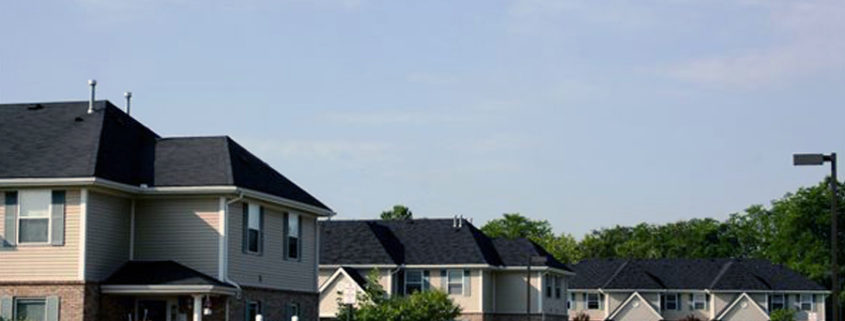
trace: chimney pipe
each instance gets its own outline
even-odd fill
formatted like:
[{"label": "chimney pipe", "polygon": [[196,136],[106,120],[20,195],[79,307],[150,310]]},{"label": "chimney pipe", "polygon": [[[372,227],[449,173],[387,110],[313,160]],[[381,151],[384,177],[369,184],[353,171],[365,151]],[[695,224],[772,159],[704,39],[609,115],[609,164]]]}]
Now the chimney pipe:
[{"label": "chimney pipe", "polygon": [[89,103],[89,107],[87,111],[88,115],[89,114],[93,113],[94,109],[95,97],[95,90],[97,83],[98,82],[94,79],[89,79],[88,83],[91,88],[91,97]]},{"label": "chimney pipe", "polygon": [[126,114],[129,115],[130,113],[131,107],[130,107],[132,95],[132,91],[128,91],[124,93],[124,97],[126,98]]},{"label": "chimney pipe", "polygon": [[463,215],[460,215],[460,217],[458,221],[458,227],[459,229],[462,228],[463,219]]}]

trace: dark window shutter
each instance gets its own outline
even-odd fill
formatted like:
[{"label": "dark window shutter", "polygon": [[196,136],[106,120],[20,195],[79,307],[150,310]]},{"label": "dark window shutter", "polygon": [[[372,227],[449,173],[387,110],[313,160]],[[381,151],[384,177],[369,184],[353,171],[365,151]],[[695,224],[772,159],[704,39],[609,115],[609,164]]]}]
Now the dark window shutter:
[{"label": "dark window shutter", "polygon": [[430,281],[430,271],[428,270],[424,270],[423,273],[423,290],[429,290],[431,286]]},{"label": "dark window shutter", "polygon": [[441,284],[440,286],[442,291],[445,291],[443,292],[448,293],[448,274],[447,270],[441,270],[440,272]]},{"label": "dark window shutter", "polygon": [[290,254],[289,251],[289,226],[288,222],[289,218],[289,213],[284,213],[283,218],[283,249],[284,253],[283,257],[286,261],[288,259]]},{"label": "dark window shutter", "polygon": [[263,255],[264,241],[264,237],[265,233],[264,228],[264,215],[265,211],[263,206],[259,206],[259,232],[258,251],[259,255]]},{"label": "dark window shutter", "polygon": [[242,252],[247,254],[248,250],[249,237],[248,224],[248,203],[243,201],[242,206],[242,235],[243,233],[242,242]]},{"label": "dark window shutter", "polygon": [[11,320],[13,312],[13,298],[10,296],[4,296],[0,298],[0,319]]},{"label": "dark window shutter", "polygon": [[660,305],[659,310],[665,310],[666,306],[666,295],[662,294],[658,294],[660,299]]},{"label": "dark window shutter", "polygon": [[58,296],[50,296],[46,298],[46,305],[45,312],[47,321],[59,321],[60,300]]},{"label": "dark window shutter", "polygon": [[464,270],[463,273],[463,288],[464,296],[471,296],[471,283],[470,270]]},{"label": "dark window shutter", "polygon": [[298,233],[297,244],[297,260],[300,261],[302,260],[302,245],[303,241],[302,226],[303,224],[301,215],[298,215],[297,218]]},{"label": "dark window shutter", "polygon": [[51,244],[54,246],[64,246],[65,226],[65,215],[66,191],[52,191],[51,221]]},{"label": "dark window shutter", "polygon": [[15,191],[6,191],[5,194],[4,232],[6,234],[2,236],[4,240],[2,243],[3,247],[13,247],[16,245],[17,235],[17,227],[16,220],[18,204],[18,193]]}]

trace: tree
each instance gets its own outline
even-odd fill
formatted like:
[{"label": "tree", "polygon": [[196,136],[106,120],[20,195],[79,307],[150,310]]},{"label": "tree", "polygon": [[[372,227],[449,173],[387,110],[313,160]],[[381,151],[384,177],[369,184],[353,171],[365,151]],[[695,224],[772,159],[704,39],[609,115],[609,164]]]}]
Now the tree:
[{"label": "tree", "polygon": [[337,316],[338,320],[373,321],[452,321],[460,315],[461,309],[451,301],[447,294],[438,290],[415,292],[410,295],[387,297],[383,288],[378,282],[378,273],[376,269],[368,274],[368,280],[364,293],[357,295],[357,307],[341,305]]},{"label": "tree", "polygon": [[398,204],[393,206],[392,210],[383,211],[381,214],[381,219],[386,220],[409,220],[413,218],[413,214],[409,208],[400,204]]},{"label": "tree", "polygon": [[533,220],[518,213],[505,213],[502,218],[492,220],[487,222],[481,229],[488,237],[500,237],[510,239],[525,238],[534,242],[542,246],[553,256],[557,259],[563,262],[576,262],[583,257],[578,247],[578,243],[572,235],[565,233],[555,236],[552,231],[551,224],[546,220]]},{"label": "tree", "polygon": [[772,311],[770,318],[771,321],[794,321],[795,319],[796,312],[795,310],[787,309],[777,309],[779,310]]}]

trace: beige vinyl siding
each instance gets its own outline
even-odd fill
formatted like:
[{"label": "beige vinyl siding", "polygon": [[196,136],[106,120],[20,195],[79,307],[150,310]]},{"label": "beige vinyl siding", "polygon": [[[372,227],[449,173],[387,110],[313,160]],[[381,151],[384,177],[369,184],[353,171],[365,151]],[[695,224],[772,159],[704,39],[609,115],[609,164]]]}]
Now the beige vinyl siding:
[{"label": "beige vinyl siding", "polygon": [[[619,311],[614,318],[615,321],[660,321],[662,318],[653,311],[649,306],[652,304],[649,299],[637,297],[635,297],[625,305],[621,307]],[[613,309],[608,311],[614,311]]]},{"label": "beige vinyl siding", "polygon": [[[462,307],[462,312],[467,313],[475,313],[482,312],[481,305],[481,281],[480,276],[481,270],[477,269],[470,269],[470,284],[469,295],[455,294],[450,294],[449,297],[451,299],[457,304]],[[441,288],[441,278],[440,274],[443,269],[431,269],[433,270],[428,270],[430,274],[430,283],[432,289],[439,289],[447,293],[448,289]],[[461,271],[462,274],[465,269],[455,269]]]},{"label": "beige vinyl siding", "polygon": [[[344,275],[342,275],[333,280],[331,284],[327,287],[325,291],[321,292],[319,296],[319,317],[333,317],[337,315],[339,305],[338,300],[341,296],[337,294],[348,288],[351,288],[355,286],[355,281],[349,279]],[[360,293],[361,291],[357,289],[356,293]]]},{"label": "beige vinyl siding", "polygon": [[667,310],[663,311],[663,315],[665,320],[679,320],[689,315],[693,315],[703,320],[707,320],[712,319],[710,315],[710,307],[700,310],[691,309],[691,301],[690,297],[691,293],[687,292],[681,292],[679,298],[680,310]]},{"label": "beige vinyl siding", "polygon": [[768,321],[768,316],[763,312],[753,306],[753,302],[750,302],[747,297],[743,297],[722,319],[724,321]]},{"label": "beige vinyl siding", "polygon": [[[495,294],[496,300],[495,304],[496,308],[496,313],[526,313],[526,283],[525,279],[526,273],[521,271],[502,271],[496,273],[496,289]],[[538,296],[542,295],[541,286],[541,272],[532,273],[531,282],[531,313],[539,313]],[[592,317],[591,320],[597,320]]]},{"label": "beige vinyl siding", "polygon": [[318,287],[321,287],[325,281],[333,275],[337,270],[337,269],[320,268],[319,270],[318,277]]},{"label": "beige vinyl siding", "polygon": [[89,191],[87,230],[86,246],[86,280],[101,281],[108,277],[123,264],[129,260],[131,212],[131,199]]},{"label": "beige vinyl siding", "polygon": [[[0,248],[0,281],[58,281],[79,280],[79,262],[80,218],[81,214],[80,197],[80,190],[67,190],[66,195],[65,234],[65,246],[32,246],[20,245],[14,248]],[[0,235],[5,235],[4,219],[5,215],[5,206],[0,203]],[[5,193],[0,193],[0,200],[5,199]]]},{"label": "beige vinyl siding", "polygon": [[[712,298],[713,310],[716,315],[721,312],[736,299],[740,295],[737,293],[713,293]],[[764,303],[762,306],[766,310],[766,306]]]},{"label": "beige vinyl siding", "polygon": [[242,285],[299,291],[316,293],[318,280],[315,269],[316,245],[316,219],[291,209],[290,213],[300,213],[302,230],[301,241],[302,247],[301,260],[285,260],[283,244],[284,212],[273,208],[265,207],[263,255],[247,254],[243,252],[243,202],[230,204],[228,214],[228,235],[229,275],[232,280]]},{"label": "beige vinyl siding", "polygon": [[606,310],[610,313],[614,311],[627,299],[634,293],[632,292],[611,292],[604,294],[607,298],[607,302],[608,306]]},{"label": "beige vinyl siding", "polygon": [[587,304],[584,299],[584,291],[580,291],[576,292],[572,292],[575,294],[575,300],[573,303],[572,309],[569,310],[569,316],[571,320],[573,318],[582,312],[590,317],[590,320],[601,320],[605,319],[606,315],[604,308],[605,301],[601,301],[601,309],[595,309],[593,310],[587,309]]},{"label": "beige vinyl siding", "polygon": [[219,230],[219,198],[163,198],[136,200],[135,219],[135,260],[172,260],[215,278],[218,276]]}]

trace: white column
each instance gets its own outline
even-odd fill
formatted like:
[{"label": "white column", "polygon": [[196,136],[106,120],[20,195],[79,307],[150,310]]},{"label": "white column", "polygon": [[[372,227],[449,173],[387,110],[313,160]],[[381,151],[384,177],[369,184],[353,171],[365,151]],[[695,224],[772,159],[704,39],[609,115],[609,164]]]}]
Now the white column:
[{"label": "white column", "polygon": [[193,295],[193,321],[202,321],[203,311],[202,312],[203,306],[203,295]]}]

